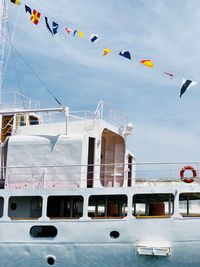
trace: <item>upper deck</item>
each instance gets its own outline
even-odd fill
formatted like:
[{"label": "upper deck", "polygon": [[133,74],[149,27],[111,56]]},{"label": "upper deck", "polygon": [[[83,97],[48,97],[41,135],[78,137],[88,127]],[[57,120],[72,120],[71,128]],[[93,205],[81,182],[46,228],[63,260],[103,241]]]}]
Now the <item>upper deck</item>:
[{"label": "upper deck", "polygon": [[[40,109],[40,102],[35,102],[17,93],[13,93],[13,98],[9,96],[12,104],[8,105],[2,105],[0,113],[1,125],[1,176],[3,187],[8,188],[32,188],[37,189],[41,188],[94,187],[129,187],[137,185],[141,186],[166,185],[175,185],[183,183],[180,178],[180,171],[182,167],[191,165],[196,171],[195,183],[199,183],[199,162],[161,163],[136,163],[134,155],[127,149],[126,138],[132,131],[132,126],[123,115],[101,100],[94,112],[87,111],[71,111],[66,107]],[[184,175],[192,176],[191,169],[189,174],[185,171]]]},{"label": "upper deck", "polygon": [[[39,103],[30,102],[32,100],[25,101],[22,95],[14,97],[12,110],[8,104],[3,106],[0,112],[1,126],[1,159],[2,177],[5,187],[23,188],[32,187],[31,183],[24,182],[28,180],[33,182],[34,187],[38,187],[38,183],[44,187],[83,187],[112,186],[117,185],[121,187],[125,178],[124,173],[124,168],[131,156],[131,163],[134,157],[126,149],[126,136],[131,134],[132,126],[121,113],[111,107],[101,100],[94,112],[87,111],[69,111],[68,107],[51,108],[41,109]],[[17,97],[21,97],[23,101],[19,102]]]}]

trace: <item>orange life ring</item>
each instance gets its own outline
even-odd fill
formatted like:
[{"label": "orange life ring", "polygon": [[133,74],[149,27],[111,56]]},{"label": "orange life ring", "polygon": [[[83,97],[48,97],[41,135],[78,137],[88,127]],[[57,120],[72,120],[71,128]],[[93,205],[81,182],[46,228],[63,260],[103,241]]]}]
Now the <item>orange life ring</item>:
[{"label": "orange life ring", "polygon": [[[191,166],[185,166],[181,169],[180,174],[181,180],[185,182],[186,183],[192,183],[195,179],[197,177],[197,173],[195,169]],[[191,170],[193,174],[193,177],[189,178],[188,177],[184,177],[184,174],[185,170]]]}]

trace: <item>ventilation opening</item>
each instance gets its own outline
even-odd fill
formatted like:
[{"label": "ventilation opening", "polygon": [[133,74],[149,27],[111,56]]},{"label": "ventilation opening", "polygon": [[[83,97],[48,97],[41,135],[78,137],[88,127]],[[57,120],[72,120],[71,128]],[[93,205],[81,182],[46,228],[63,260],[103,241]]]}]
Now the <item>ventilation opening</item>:
[{"label": "ventilation opening", "polygon": [[57,227],[51,226],[33,226],[30,231],[30,235],[35,238],[51,238],[56,237],[58,232],[56,228]]},{"label": "ventilation opening", "polygon": [[110,233],[110,237],[114,239],[117,239],[120,235],[118,231],[113,231],[111,232]]}]

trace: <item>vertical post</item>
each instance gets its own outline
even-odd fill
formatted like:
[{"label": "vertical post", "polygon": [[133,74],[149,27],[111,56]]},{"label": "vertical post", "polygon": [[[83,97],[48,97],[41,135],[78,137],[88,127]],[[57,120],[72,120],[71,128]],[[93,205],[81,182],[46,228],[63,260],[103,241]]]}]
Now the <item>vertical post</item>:
[{"label": "vertical post", "polygon": [[104,102],[102,100],[101,105],[101,114],[100,117],[101,115],[100,119],[103,119],[104,106]]},{"label": "vertical post", "polygon": [[69,108],[68,107],[64,107],[65,117],[66,121],[65,134],[66,136],[68,133],[68,127],[69,113]]},{"label": "vertical post", "polygon": [[187,215],[189,215],[189,194],[187,194]]},{"label": "vertical post", "polygon": [[[134,216],[137,216],[137,206],[135,200],[133,204],[134,212]],[[132,217],[132,214],[131,215]]]},{"label": "vertical post", "polygon": [[168,215],[171,215],[172,214],[171,209],[171,203],[172,205],[171,200],[172,202],[171,194],[169,194],[169,197],[168,202],[169,200],[168,205]]},{"label": "vertical post", "polygon": [[[14,108],[18,107],[16,105],[17,100],[16,102],[17,96],[15,91],[14,93],[14,98],[13,102],[14,100],[13,106],[14,104]],[[21,105],[20,108],[21,110]]]},{"label": "vertical post", "polygon": [[105,217],[108,217],[108,197],[106,194],[105,199]]}]

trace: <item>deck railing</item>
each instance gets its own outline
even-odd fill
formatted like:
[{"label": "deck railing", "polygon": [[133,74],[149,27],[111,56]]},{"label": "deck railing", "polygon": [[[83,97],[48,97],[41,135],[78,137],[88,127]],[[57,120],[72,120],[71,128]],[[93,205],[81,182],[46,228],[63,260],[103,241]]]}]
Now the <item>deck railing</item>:
[{"label": "deck railing", "polygon": [[6,92],[2,93],[0,106],[0,110],[10,110],[17,109],[21,110],[26,109],[39,109],[40,107],[40,102],[38,101],[36,101],[16,91],[9,91],[11,92]]},{"label": "deck railing", "polygon": [[[192,166],[196,171],[196,177],[194,177],[194,181],[200,182],[200,162],[182,162],[172,163],[145,163],[123,164],[86,165],[49,166],[29,166],[9,167],[2,169],[1,173],[3,174],[2,179],[5,183],[5,188],[33,188],[37,189],[41,188],[82,187],[87,187],[89,185],[95,187],[122,187],[134,186],[137,183],[159,183],[157,182],[163,183],[182,182],[180,175],[181,169],[185,166]],[[194,176],[191,170],[186,170],[183,175],[189,178]]]},{"label": "deck railing", "polygon": [[96,109],[95,114],[96,114],[96,118],[100,118],[104,120],[117,127],[122,129],[126,127],[128,122],[124,115],[117,110],[112,108],[109,104],[103,101],[100,101]]}]

